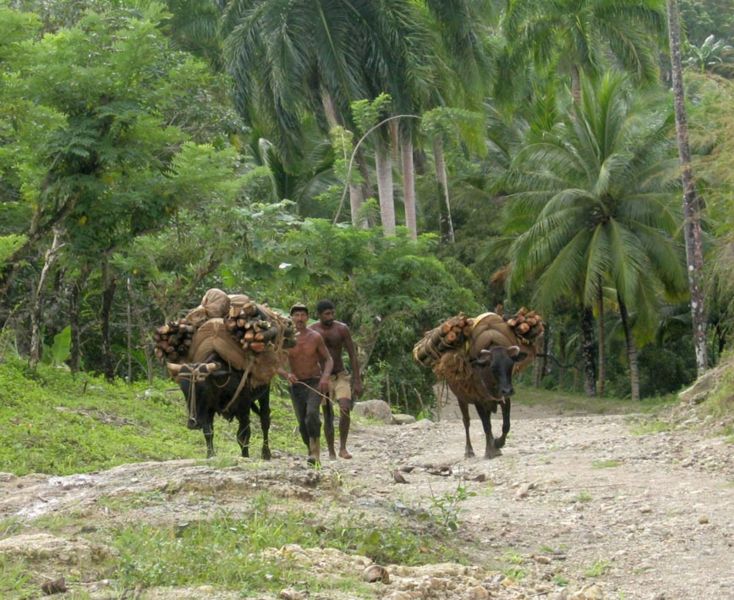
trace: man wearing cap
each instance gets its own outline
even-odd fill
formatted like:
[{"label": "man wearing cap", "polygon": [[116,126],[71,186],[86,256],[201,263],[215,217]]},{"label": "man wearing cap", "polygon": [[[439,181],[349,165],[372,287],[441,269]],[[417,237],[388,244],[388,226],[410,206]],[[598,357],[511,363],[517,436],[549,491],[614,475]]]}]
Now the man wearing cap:
[{"label": "man wearing cap", "polygon": [[317,465],[320,461],[320,444],[321,424],[319,410],[320,405],[328,400],[330,376],[333,368],[333,360],[327,349],[323,338],[319,333],[307,327],[308,317],[308,308],[303,304],[293,304],[289,311],[297,333],[295,347],[288,349],[290,372],[281,369],[277,372],[289,382],[292,401],[298,422],[300,434],[309,451],[308,463]]},{"label": "man wearing cap", "polygon": [[[311,329],[319,333],[323,337],[329,352],[333,360],[333,369],[331,378],[330,397],[338,402],[340,408],[339,429],[340,445],[339,456],[346,459],[353,458],[346,446],[347,439],[350,426],[350,413],[352,406],[352,388],[356,397],[362,394],[362,385],[357,354],[348,326],[344,323],[335,320],[335,306],[330,300],[322,300],[317,305],[316,310],[319,321],[312,325]],[[325,418],[324,431],[328,446],[330,458],[336,458],[334,443],[333,408],[330,401],[324,407]],[[352,371],[351,381],[342,360],[343,348],[347,351]]]}]

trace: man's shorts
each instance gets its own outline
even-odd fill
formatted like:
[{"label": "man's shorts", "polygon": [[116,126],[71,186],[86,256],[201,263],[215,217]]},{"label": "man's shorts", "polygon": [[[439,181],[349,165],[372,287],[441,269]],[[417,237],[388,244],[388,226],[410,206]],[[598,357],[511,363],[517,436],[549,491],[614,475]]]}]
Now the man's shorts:
[{"label": "man's shorts", "polygon": [[351,377],[349,373],[345,371],[339,373],[330,377],[330,396],[333,400],[346,399],[351,399]]}]

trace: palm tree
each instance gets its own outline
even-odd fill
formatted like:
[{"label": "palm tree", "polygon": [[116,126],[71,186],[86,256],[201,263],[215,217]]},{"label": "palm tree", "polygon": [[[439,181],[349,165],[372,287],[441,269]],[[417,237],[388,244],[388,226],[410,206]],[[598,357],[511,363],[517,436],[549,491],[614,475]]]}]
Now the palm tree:
[{"label": "palm tree", "polygon": [[577,103],[580,98],[582,73],[589,75],[598,74],[603,66],[608,64],[610,58],[617,67],[633,74],[639,80],[652,80],[657,72],[657,37],[663,34],[665,25],[663,0],[548,0],[540,3],[535,0],[508,0],[503,26],[507,38],[511,44],[511,53],[515,64],[527,57],[540,64],[552,64],[571,77],[572,96]]},{"label": "palm tree", "polygon": [[690,292],[694,342],[698,375],[701,376],[707,367],[706,321],[702,283],[703,273],[703,257],[701,223],[702,203],[696,191],[692,172],[684,91],[682,77],[679,12],[676,0],[667,0],[667,7],[672,79],[673,87],[676,131],[683,188],[684,234]]},{"label": "palm tree", "polygon": [[[529,145],[517,154],[511,183],[517,191],[511,195],[508,207],[510,218],[529,225],[517,238],[511,248],[511,271],[507,284],[511,291],[520,287],[526,279],[537,277],[536,303],[548,307],[568,296],[575,299],[582,307],[592,307],[600,301],[602,285],[616,290],[628,340],[627,352],[630,363],[633,396],[637,398],[635,338],[629,313],[635,311],[635,328],[654,327],[654,313],[661,294],[682,294],[685,288],[685,275],[679,249],[673,237],[679,224],[678,216],[671,207],[671,196],[675,186],[675,175],[669,153],[669,134],[671,119],[655,108],[635,103],[628,93],[623,76],[610,72],[595,85],[585,82],[581,102],[548,136],[546,141]],[[582,320],[584,336],[587,345],[589,313],[585,308]]]}]

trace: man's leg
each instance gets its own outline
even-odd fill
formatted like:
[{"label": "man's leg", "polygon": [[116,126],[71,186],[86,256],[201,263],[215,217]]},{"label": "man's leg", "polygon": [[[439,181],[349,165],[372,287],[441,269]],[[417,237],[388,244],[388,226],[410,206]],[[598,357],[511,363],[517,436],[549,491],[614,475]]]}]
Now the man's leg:
[{"label": "man's leg", "polygon": [[340,444],[339,457],[346,459],[351,459],[352,456],[347,449],[346,444],[350,426],[351,397],[346,398],[341,398],[338,400],[340,408],[339,428],[340,440]]},{"label": "man's leg", "polygon": [[308,395],[306,410],[305,421],[308,438],[309,454],[308,462],[316,465],[320,464],[320,442],[321,426],[319,409],[321,401],[320,396],[314,392],[310,391]]},{"label": "man's leg", "polygon": [[332,401],[328,400],[323,406],[324,426],[324,434],[326,439],[330,459],[335,460],[337,457],[335,449],[334,409]]},{"label": "man's leg", "polygon": [[307,396],[304,392],[307,388],[297,383],[290,386],[290,390],[292,402],[295,414],[297,418],[299,432],[302,439],[307,448],[309,447],[309,439],[306,424]]}]

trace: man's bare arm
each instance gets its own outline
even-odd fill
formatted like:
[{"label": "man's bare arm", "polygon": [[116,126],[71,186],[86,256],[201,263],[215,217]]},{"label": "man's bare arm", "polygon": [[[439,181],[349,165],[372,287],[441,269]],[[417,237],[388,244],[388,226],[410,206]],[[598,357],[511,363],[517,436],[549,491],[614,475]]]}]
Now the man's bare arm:
[{"label": "man's bare arm", "polygon": [[356,396],[361,396],[362,392],[362,386],[359,362],[357,352],[349,330],[346,326],[344,329],[344,345],[347,351],[349,358],[352,370],[353,389]]}]

